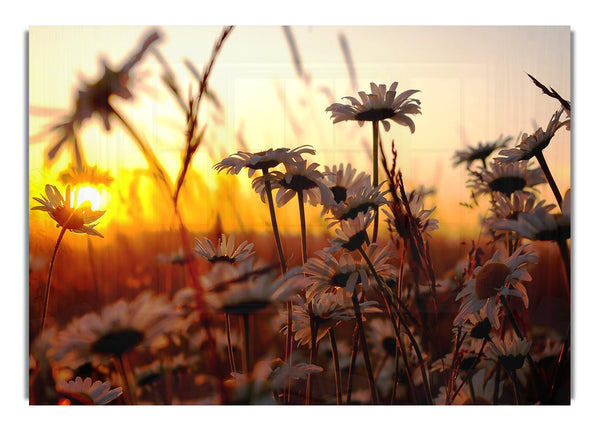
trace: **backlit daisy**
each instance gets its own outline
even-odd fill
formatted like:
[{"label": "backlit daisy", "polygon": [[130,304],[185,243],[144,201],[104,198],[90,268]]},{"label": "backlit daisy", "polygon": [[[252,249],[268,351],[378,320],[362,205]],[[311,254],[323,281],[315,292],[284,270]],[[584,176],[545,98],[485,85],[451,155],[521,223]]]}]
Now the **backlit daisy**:
[{"label": "backlit daisy", "polygon": [[537,257],[532,251],[527,251],[526,246],[520,246],[509,258],[502,258],[498,251],[483,265],[476,268],[472,279],[467,281],[461,292],[457,295],[456,300],[463,299],[458,314],[454,320],[454,325],[463,324],[469,315],[481,311],[481,317],[487,317],[495,328],[499,327],[498,312],[498,295],[510,295],[522,298],[524,305],[528,307],[528,298],[526,289],[522,282],[532,280],[526,269],[526,264],[537,263]]},{"label": "backlit daisy", "polygon": [[96,166],[83,165],[79,167],[77,165],[73,165],[60,173],[59,176],[60,181],[64,184],[81,185],[93,185],[97,186],[99,185],[108,186],[115,180],[110,176],[109,171],[102,171]]},{"label": "backlit daisy", "polygon": [[[308,164],[307,160],[302,160],[295,163],[284,163],[285,172],[275,171],[270,172],[266,175],[271,184],[272,190],[277,190],[275,199],[278,207],[281,207],[293,198],[297,197],[298,193],[302,192],[304,201],[309,203],[314,206],[321,204],[329,205],[333,198],[332,193],[323,181],[323,174],[317,169],[320,164],[314,163]],[[266,197],[265,176],[260,176],[253,180],[252,185],[255,191],[260,195],[263,202],[266,202]]]},{"label": "backlit daisy", "polygon": [[[327,334],[329,329],[338,325],[341,321],[345,321],[354,319],[355,315],[351,298],[348,294],[339,295],[335,293],[321,293],[314,296],[301,306],[294,306],[293,323],[294,338],[301,346],[311,342],[311,315],[317,325],[316,343]],[[366,301],[360,304],[363,320],[365,320],[364,313],[377,310],[375,301]]]},{"label": "backlit daisy", "polygon": [[[447,388],[443,385],[440,389],[439,394],[434,400],[434,404],[439,405],[445,405],[449,402],[453,405],[492,405],[494,398],[494,380],[489,378],[485,369],[480,369],[471,376],[471,382],[463,385],[461,377],[457,377],[454,383],[454,389],[461,387],[460,391],[455,394],[451,394],[452,399],[448,400]],[[500,382],[499,394],[501,394],[502,386],[502,382]],[[473,393],[475,397],[473,400]]]},{"label": "backlit daisy", "polygon": [[508,196],[517,191],[522,190],[532,190],[532,187],[546,182],[543,172],[540,168],[528,169],[526,160],[512,163],[501,163],[495,162],[491,164],[489,169],[483,169],[477,172],[470,172],[471,179],[467,181],[467,185],[472,188],[475,196],[487,193],[500,192]]},{"label": "backlit daisy", "polygon": [[456,151],[453,157],[454,161],[453,165],[456,166],[462,163],[466,163],[467,169],[469,169],[472,163],[477,160],[481,160],[484,168],[487,166],[486,159],[495,151],[500,148],[504,148],[513,137],[508,137],[504,138],[501,136],[495,141],[484,143],[479,142],[477,146],[468,146],[466,150],[460,150]]},{"label": "backlit daisy", "polygon": [[532,135],[523,134],[521,141],[515,148],[503,150],[498,154],[501,156],[495,159],[503,163],[509,163],[524,160],[529,160],[548,146],[556,131],[566,123],[559,120],[563,112],[563,108],[552,115],[545,132],[541,127]]},{"label": "backlit daisy", "polygon": [[102,405],[107,404],[117,398],[122,394],[122,390],[119,386],[111,390],[111,382],[107,381],[103,382],[99,381],[92,382],[92,378],[88,377],[84,380],[79,376],[69,382],[63,381],[57,382],[56,389],[60,396],[67,398],[71,404],[88,405]]},{"label": "backlit daisy", "polygon": [[570,210],[571,203],[570,200],[571,190],[569,189],[564,196],[561,207],[562,212],[559,214],[550,213],[545,207],[536,208],[533,212],[528,212],[520,213],[516,220],[499,220],[490,225],[495,229],[499,231],[513,231],[525,238],[541,241],[561,241],[570,238],[571,233]]},{"label": "backlit daisy", "polygon": [[160,348],[166,345],[168,341],[166,335],[179,329],[182,322],[178,312],[174,308],[163,296],[153,296],[151,292],[143,292],[132,301],[120,300],[103,308],[100,313],[92,312],[75,319],[64,329],[57,334],[56,343],[52,348],[54,356],[57,360],[63,360],[73,368],[90,361],[95,366],[103,363],[115,356],[120,356],[129,351],[136,348]]},{"label": "backlit daisy", "polygon": [[326,112],[331,112],[331,116],[334,124],[343,121],[357,121],[360,127],[366,121],[376,122],[381,121],[385,130],[389,132],[390,126],[389,119],[401,125],[409,127],[413,134],[415,130],[415,126],[413,121],[408,115],[421,114],[420,101],[410,97],[420,90],[407,90],[396,96],[396,90],[398,83],[394,82],[387,91],[385,84],[377,85],[373,83],[370,84],[371,88],[371,94],[367,94],[361,90],[358,94],[361,100],[351,97],[343,97],[351,102],[350,104],[335,103],[326,108]]},{"label": "backlit daisy", "polygon": [[45,188],[46,196],[42,195],[42,198],[34,197],[32,198],[43,205],[30,208],[33,210],[47,211],[51,218],[57,222],[57,227],[65,227],[69,230],[76,233],[82,233],[104,237],[93,228],[98,224],[92,224],[100,218],[106,211],[92,211],[90,202],[84,202],[76,208],[72,206],[71,199],[71,185],[67,186],[64,198],[58,189],[53,185],[47,184]]},{"label": "backlit daisy", "polygon": [[197,238],[195,239],[196,245],[193,250],[199,255],[211,263],[222,261],[232,263],[239,262],[245,260],[254,253],[253,248],[255,244],[244,241],[235,248],[234,235],[230,235],[228,239],[225,234],[222,234],[216,246],[207,238],[200,240]]},{"label": "backlit daisy", "polygon": [[362,188],[352,195],[347,196],[345,201],[330,207],[330,210],[333,215],[332,220],[346,220],[355,218],[360,213],[366,213],[370,210],[374,210],[388,203],[385,197],[386,191],[382,192],[381,189],[385,183],[380,183],[377,187],[373,188],[369,183],[365,183]]},{"label": "backlit daisy", "polygon": [[492,197],[492,205],[491,209],[492,215],[484,220],[484,225],[491,226],[500,220],[516,220],[521,213],[533,213],[539,210],[548,211],[552,210],[555,206],[554,204],[546,204],[544,200],[536,202],[536,195],[521,191],[517,191],[509,196],[499,192],[493,192]]},{"label": "backlit daisy", "polygon": [[285,148],[270,149],[263,151],[253,153],[240,151],[224,159],[213,167],[220,172],[225,169],[228,174],[237,174],[244,168],[248,168],[248,178],[252,177],[256,171],[264,171],[275,167],[282,163],[292,163],[302,160],[302,154],[308,153],[314,155],[315,151],[308,144],[291,149]]},{"label": "backlit daisy", "polygon": [[[412,190],[407,197],[413,223],[422,235],[439,228],[437,219],[429,217],[437,207],[429,209],[424,209],[424,198],[425,194],[421,191],[417,190]],[[398,208],[393,202],[389,202],[389,207],[382,210],[387,217],[388,223],[399,236],[406,239],[411,237],[409,221],[409,215],[404,205],[402,205]]]},{"label": "backlit daisy", "polygon": [[359,172],[354,168],[349,163],[345,165],[340,162],[339,166],[334,165],[330,167],[325,165],[323,174],[324,176],[323,180],[325,184],[331,191],[333,195],[334,205],[342,203],[346,201],[348,197],[353,196],[361,192],[364,187],[370,184],[370,176],[363,172]]},{"label": "backlit daisy", "polygon": [[300,268],[291,269],[283,276],[277,276],[275,271],[271,269],[248,271],[248,267],[236,267],[224,262],[217,262],[208,273],[202,276],[201,281],[208,290],[205,294],[205,299],[214,309],[228,313],[249,313],[258,311],[272,304],[282,303],[292,298],[302,286],[295,276]]},{"label": "backlit daisy", "polygon": [[344,249],[350,251],[354,251],[361,247],[368,239],[367,230],[373,219],[373,212],[369,211],[368,213],[359,213],[355,218],[339,221],[340,228],[335,229],[336,237],[332,240],[330,240],[331,246],[327,250],[329,253],[337,250]]},{"label": "backlit daisy", "polygon": [[525,338],[520,338],[513,333],[507,333],[503,340],[496,337],[493,338],[493,342],[488,347],[487,351],[491,359],[497,359],[501,364],[505,368],[509,371],[514,371],[520,369],[524,366],[525,361],[532,343]]}]

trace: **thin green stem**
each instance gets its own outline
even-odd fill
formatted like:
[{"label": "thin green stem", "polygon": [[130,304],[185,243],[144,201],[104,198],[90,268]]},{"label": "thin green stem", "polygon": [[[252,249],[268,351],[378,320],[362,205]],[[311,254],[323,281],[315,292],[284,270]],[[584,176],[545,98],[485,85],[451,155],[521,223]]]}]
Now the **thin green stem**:
[{"label": "thin green stem", "polygon": [[565,285],[567,297],[570,303],[570,291],[571,271],[570,254],[569,249],[566,242],[566,239],[561,238],[557,241],[559,247],[561,256],[565,271],[567,284]]},{"label": "thin green stem", "polygon": [[[372,121],[373,137],[373,148],[372,152],[373,172],[373,188],[377,187],[378,183],[378,172],[379,158],[378,154],[379,142],[379,132],[378,121]],[[374,212],[373,229],[372,242],[375,243],[377,239],[378,233],[379,207],[375,207]]]},{"label": "thin green stem", "polygon": [[483,355],[483,351],[487,341],[485,338],[475,360],[471,366],[466,377],[455,391],[450,401],[450,405],[452,403],[464,385],[467,381],[471,381],[472,377],[475,372],[475,368],[478,363]]},{"label": "thin green stem", "polygon": [[54,249],[51,261],[45,290],[45,294],[42,315],[40,332],[44,331],[49,300],[50,292],[50,288],[52,275],[57,253],[61,242],[64,235],[67,229],[67,225],[71,217],[69,218],[62,228],[60,232],[56,243]]},{"label": "thin green stem", "polygon": [[378,404],[377,394],[371,364],[366,338],[362,321],[362,315],[360,309],[360,305],[355,291],[352,295],[352,301],[358,329],[358,336],[362,351],[368,378],[369,387],[373,404],[376,405]]},{"label": "thin green stem", "polygon": [[[317,341],[318,327],[319,325],[312,315],[310,317],[310,331],[311,339],[310,344],[309,361],[309,365],[313,364],[317,355],[317,350],[318,346]],[[306,405],[310,405],[312,398],[312,388],[313,388],[311,376],[312,373],[309,372],[307,376],[306,393]]]},{"label": "thin green stem", "polygon": [[555,181],[551,173],[544,156],[542,151],[536,151],[535,156],[554,194],[558,204],[559,208],[562,206],[562,197]]},{"label": "thin green stem", "polygon": [[333,327],[328,329],[328,333],[330,341],[332,353],[332,357],[334,366],[334,370],[336,393],[336,397],[337,405],[342,405],[341,379],[341,375],[339,361],[339,357],[336,340]]},{"label": "thin green stem", "polygon": [[122,355],[118,355],[114,357],[115,367],[117,371],[121,378],[123,386],[123,395],[125,403],[131,405],[135,404],[131,387],[127,373],[125,369],[125,366]]},{"label": "thin green stem", "polygon": [[522,400],[521,400],[518,382],[518,379],[515,370],[510,370],[509,374],[512,381],[513,385],[515,400],[515,401],[517,405],[521,405],[522,404]]}]

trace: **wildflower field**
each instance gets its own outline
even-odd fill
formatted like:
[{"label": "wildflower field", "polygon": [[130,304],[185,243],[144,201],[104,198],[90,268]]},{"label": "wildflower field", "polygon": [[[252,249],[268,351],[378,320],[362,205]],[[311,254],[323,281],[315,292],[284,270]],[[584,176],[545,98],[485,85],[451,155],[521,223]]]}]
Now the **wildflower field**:
[{"label": "wildflower field", "polygon": [[[29,403],[35,405],[557,405],[571,403],[571,159],[570,35],[568,27],[489,28],[226,27],[105,28],[30,27],[29,41]],[[411,35],[425,48],[403,53],[370,49],[369,39],[387,35]],[[450,47],[468,39],[462,58],[452,61]],[[526,51],[534,44],[553,50],[536,56]]]}]

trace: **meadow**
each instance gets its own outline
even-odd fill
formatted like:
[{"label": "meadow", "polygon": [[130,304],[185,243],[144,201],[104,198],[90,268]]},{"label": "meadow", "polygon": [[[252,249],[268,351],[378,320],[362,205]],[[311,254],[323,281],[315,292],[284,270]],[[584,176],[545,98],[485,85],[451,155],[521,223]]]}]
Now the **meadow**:
[{"label": "meadow", "polygon": [[[402,88],[402,82],[369,82],[360,89],[350,47],[339,37],[353,93],[339,93],[336,88],[314,87],[291,28],[283,27],[282,32],[303,98],[298,101],[281,97],[283,114],[298,136],[312,127],[306,113],[328,118],[329,135],[339,128],[346,146],[353,140],[366,156],[336,152],[334,164],[321,161],[321,148],[311,142],[257,146],[238,129],[232,153],[216,147],[228,110],[212,86],[221,56],[236,28],[226,26],[214,35],[212,50],[201,67],[184,60],[185,80],[159,48],[165,36],[159,29],[147,30],[124,58],[101,65],[98,76],[82,79],[66,116],[32,107],[29,115],[51,117],[47,129],[30,137],[30,160],[44,159],[40,171],[31,172],[29,245],[29,401],[33,405],[107,404],[262,405],[494,405],[571,404],[571,188],[560,182],[547,152],[570,135],[571,103],[546,82],[524,72],[531,96],[552,110],[550,117],[535,119],[542,125],[473,145],[457,145],[446,164],[466,179],[450,186],[467,196],[452,220],[435,212],[443,199],[433,176],[408,176],[402,168],[403,136],[420,134],[420,118],[429,115],[419,88]],[[142,130],[153,129],[153,119],[127,105],[145,101],[144,82],[152,82],[150,95],[172,101],[178,116],[170,120],[178,154],[167,162],[162,147]],[[116,129],[132,147],[145,168],[132,169],[116,155],[114,169],[99,167],[93,156],[105,152],[103,139]],[[150,59],[159,69],[155,76],[139,72]],[[318,92],[330,100],[321,106],[307,99]],[[88,137],[91,123],[98,131],[95,140]],[[358,138],[359,129],[371,139]]]}]

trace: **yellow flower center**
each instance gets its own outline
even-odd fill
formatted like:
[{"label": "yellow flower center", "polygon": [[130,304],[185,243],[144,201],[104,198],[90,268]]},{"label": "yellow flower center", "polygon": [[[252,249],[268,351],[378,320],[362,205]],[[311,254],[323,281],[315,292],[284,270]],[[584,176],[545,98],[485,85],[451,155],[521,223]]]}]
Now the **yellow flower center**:
[{"label": "yellow flower center", "polygon": [[509,268],[504,263],[496,262],[492,262],[484,265],[478,272],[475,278],[475,294],[480,299],[485,299],[494,296],[503,286],[506,278],[510,273]]}]

